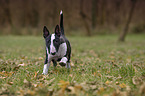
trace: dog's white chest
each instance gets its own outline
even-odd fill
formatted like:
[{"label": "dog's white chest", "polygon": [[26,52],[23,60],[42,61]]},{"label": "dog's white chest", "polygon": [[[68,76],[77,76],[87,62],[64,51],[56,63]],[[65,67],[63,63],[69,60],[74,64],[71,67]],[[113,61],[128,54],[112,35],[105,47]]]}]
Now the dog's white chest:
[{"label": "dog's white chest", "polygon": [[58,55],[60,58],[64,56],[64,54],[65,56],[67,51],[67,47],[66,43],[62,43],[59,48],[58,53]]}]

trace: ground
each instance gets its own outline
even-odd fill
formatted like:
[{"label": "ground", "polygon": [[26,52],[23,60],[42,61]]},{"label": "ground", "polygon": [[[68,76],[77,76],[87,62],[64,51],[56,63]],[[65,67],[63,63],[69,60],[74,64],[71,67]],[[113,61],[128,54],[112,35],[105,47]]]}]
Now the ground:
[{"label": "ground", "polygon": [[45,59],[45,44],[44,40],[42,36],[0,36],[0,95],[28,95],[32,96],[39,95],[37,96],[53,95],[53,96],[57,95],[62,96],[66,95],[87,96],[97,95],[104,96],[111,96],[109,95],[118,96],[129,96],[143,95],[145,92],[145,42],[144,35],[128,35],[125,43],[117,42],[118,35],[98,35],[100,36],[84,37],[80,36],[68,37],[71,43],[72,49],[71,65],[71,69],[69,70],[58,65],[56,69],[53,68],[53,63],[49,69],[48,75],[42,75],[43,68],[43,64]]}]

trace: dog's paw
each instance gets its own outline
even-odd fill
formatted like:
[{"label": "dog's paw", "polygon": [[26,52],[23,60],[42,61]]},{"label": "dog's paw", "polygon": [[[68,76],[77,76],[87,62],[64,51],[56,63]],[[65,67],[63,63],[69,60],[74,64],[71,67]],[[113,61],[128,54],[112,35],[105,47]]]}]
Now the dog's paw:
[{"label": "dog's paw", "polygon": [[58,63],[62,66],[66,66],[66,63],[62,62]]},{"label": "dog's paw", "polygon": [[42,73],[42,75],[47,75],[49,73]]},{"label": "dog's paw", "polygon": [[61,66],[66,66],[67,60],[66,56],[65,58],[64,56],[59,63]]},{"label": "dog's paw", "polygon": [[41,74],[46,75],[48,74],[48,72],[44,72]]},{"label": "dog's paw", "polygon": [[45,64],[43,69],[43,73],[41,74],[47,75],[48,73],[48,66],[49,65]]}]

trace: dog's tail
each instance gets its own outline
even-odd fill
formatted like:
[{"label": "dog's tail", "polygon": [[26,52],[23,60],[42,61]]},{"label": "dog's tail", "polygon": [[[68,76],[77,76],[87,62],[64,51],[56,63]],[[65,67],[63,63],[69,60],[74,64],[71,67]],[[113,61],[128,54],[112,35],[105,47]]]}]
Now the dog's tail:
[{"label": "dog's tail", "polygon": [[63,13],[61,9],[60,14],[60,27],[62,35],[64,35],[64,31],[63,22]]}]

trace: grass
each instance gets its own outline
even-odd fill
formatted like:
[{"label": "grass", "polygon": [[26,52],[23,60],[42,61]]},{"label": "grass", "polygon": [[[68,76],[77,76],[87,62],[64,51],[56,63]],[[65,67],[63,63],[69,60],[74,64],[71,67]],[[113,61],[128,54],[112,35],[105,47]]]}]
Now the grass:
[{"label": "grass", "polygon": [[53,69],[53,63],[49,69],[48,75],[41,75],[43,68],[43,64],[45,57],[45,45],[43,37],[25,36],[0,36],[0,95],[39,95],[43,96],[48,95],[57,95],[61,96],[68,95],[75,95],[79,96],[86,95],[92,96],[93,95],[97,95],[106,96],[111,95],[116,96],[121,95],[119,96],[125,95],[129,96],[136,95],[141,95],[145,93],[145,43],[144,35],[128,35],[125,43],[117,42],[117,35],[99,35],[101,36],[85,37],[79,37],[81,36],[73,37],[68,37],[71,43],[72,49],[71,67],[70,72],[66,69],[59,66],[58,63],[57,69]]}]

